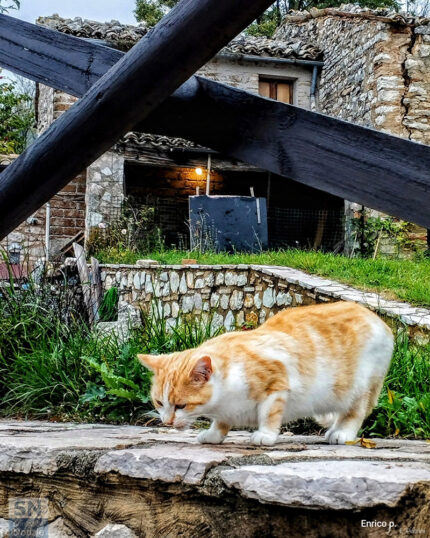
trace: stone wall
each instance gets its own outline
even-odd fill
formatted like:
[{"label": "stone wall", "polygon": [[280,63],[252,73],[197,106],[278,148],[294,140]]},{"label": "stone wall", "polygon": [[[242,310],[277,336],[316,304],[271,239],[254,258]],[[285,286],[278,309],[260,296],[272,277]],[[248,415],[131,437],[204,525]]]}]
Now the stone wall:
[{"label": "stone wall", "polygon": [[408,131],[408,137],[412,140],[428,144],[430,143],[430,127],[429,123],[430,109],[430,102],[429,98],[430,86],[430,24],[423,24],[413,29],[414,30],[404,65],[405,72],[404,75],[408,83],[407,90],[403,99],[403,103],[405,110],[405,114],[402,122]]},{"label": "stone wall", "polygon": [[183,266],[143,265],[103,265],[100,270],[105,291],[115,286],[119,289],[121,305],[128,304],[148,310],[156,306],[169,325],[174,325],[180,313],[197,315],[211,316],[213,326],[231,330],[248,325],[252,327],[259,325],[283,308],[345,300],[359,303],[383,316],[389,324],[407,326],[409,333],[418,343],[428,342],[430,333],[430,310],[413,306],[406,303],[387,300],[377,294],[358,290],[337,282],[286,267],[246,265]]},{"label": "stone wall", "polygon": [[112,152],[106,152],[87,169],[87,184],[85,201],[87,210],[85,228],[87,236],[91,228],[95,227],[103,223],[110,222],[114,212],[119,213],[120,208],[124,197],[124,160],[122,156]]},{"label": "stone wall", "polygon": [[413,33],[410,26],[365,11],[355,14],[354,9],[348,6],[342,11],[335,9],[314,10],[311,16],[308,12],[296,13],[287,17],[284,24],[278,32],[278,37],[286,39],[295,38],[305,39],[321,48],[324,54],[324,66],[321,72],[319,98],[319,109],[325,113],[358,124],[375,128],[401,136],[407,136],[407,131],[402,121],[405,111],[402,101],[405,91],[405,82],[403,68],[411,41]]},{"label": "stone wall", "polygon": [[119,288],[121,301],[147,308],[156,302],[169,324],[174,324],[180,313],[189,314],[212,313],[214,326],[223,326],[228,330],[248,324],[253,326],[262,323],[269,317],[289,305],[309,304],[315,301],[315,296],[307,294],[299,287],[281,282],[247,266],[147,266],[143,267],[106,265],[102,267],[102,280],[106,290],[114,286]]},{"label": "stone wall", "polygon": [[[296,12],[288,16],[276,37],[286,39],[301,39],[319,47],[324,52],[324,66],[320,76],[319,110],[329,115],[422,143],[430,144],[430,126],[428,122],[430,107],[428,96],[430,88],[430,27],[426,19],[407,18],[384,9],[373,11],[355,6],[342,6],[342,9],[330,8],[300,13]],[[426,231],[422,228],[414,226],[409,236],[418,248],[426,248]]]}]

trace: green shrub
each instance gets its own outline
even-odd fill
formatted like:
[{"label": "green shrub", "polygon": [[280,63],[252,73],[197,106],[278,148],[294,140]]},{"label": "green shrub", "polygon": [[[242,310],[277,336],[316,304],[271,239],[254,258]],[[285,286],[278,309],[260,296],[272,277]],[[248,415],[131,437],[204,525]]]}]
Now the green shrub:
[{"label": "green shrub", "polygon": [[379,436],[395,436],[415,438],[430,438],[430,345],[420,346],[412,344],[407,335],[404,331],[399,331],[397,335],[395,351],[389,372],[387,376],[377,405],[373,413],[367,420],[364,426],[364,433]]}]

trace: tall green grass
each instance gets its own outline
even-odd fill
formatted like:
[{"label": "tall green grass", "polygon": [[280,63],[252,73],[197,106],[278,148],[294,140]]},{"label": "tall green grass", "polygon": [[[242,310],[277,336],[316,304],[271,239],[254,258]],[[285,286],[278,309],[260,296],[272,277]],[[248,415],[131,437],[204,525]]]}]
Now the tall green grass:
[{"label": "tall green grass", "polygon": [[[205,315],[195,318],[181,316],[172,327],[155,306],[150,314],[142,313],[142,327],[131,331],[128,341],[122,341],[113,335],[107,336],[89,328],[77,307],[78,302],[74,291],[65,284],[56,286],[28,283],[25,287],[0,288],[0,416],[87,421],[106,421],[118,423],[146,423],[151,405],[149,399],[151,374],[140,365],[136,358],[137,353],[169,353],[194,347],[221,331],[213,329],[210,316]],[[377,406],[363,427],[364,435],[416,438],[430,438],[430,345],[420,346],[413,344],[402,331],[397,334],[394,357]],[[306,433],[306,420],[302,433]]]},{"label": "tall green grass", "polygon": [[370,435],[381,436],[396,436],[412,438],[430,438],[430,345],[420,346],[412,344],[406,333],[400,329],[397,334],[393,358],[389,372],[387,376],[377,405],[373,412],[364,425],[364,431]]},{"label": "tall green grass", "polygon": [[138,353],[167,353],[194,347],[218,332],[212,330],[210,321],[204,317],[178,319],[174,327],[168,327],[166,321],[154,307],[151,315],[142,312],[143,328],[131,330],[128,340],[124,342],[113,334],[108,336],[90,328],[78,307],[79,301],[76,290],[65,284],[55,286],[28,282],[23,285],[15,283],[0,290],[0,415],[41,418],[54,418],[58,420],[95,420],[115,422],[134,422],[145,419],[145,413],[150,409],[149,396],[151,374],[141,366],[136,357]]},{"label": "tall green grass", "polygon": [[314,274],[334,279],[364,290],[375,291],[390,299],[396,298],[410,302],[417,305],[430,306],[430,259],[419,255],[412,259],[393,259],[381,257],[374,260],[366,258],[349,258],[341,255],[312,251],[306,251],[293,249],[263,252],[259,254],[239,253],[234,254],[189,252],[176,250],[167,250],[160,252],[137,253],[126,250],[112,248],[96,253],[101,263],[112,263],[133,264],[140,258],[150,258],[156,260],[163,264],[181,264],[183,258],[194,258],[201,264],[250,264],[288,266]]}]

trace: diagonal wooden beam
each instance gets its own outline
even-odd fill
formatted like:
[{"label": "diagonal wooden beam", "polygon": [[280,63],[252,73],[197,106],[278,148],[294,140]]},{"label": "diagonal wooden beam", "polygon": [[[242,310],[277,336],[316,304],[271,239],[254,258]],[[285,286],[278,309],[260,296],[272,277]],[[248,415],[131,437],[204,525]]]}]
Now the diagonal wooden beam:
[{"label": "diagonal wooden beam", "polygon": [[137,130],[186,138],[248,163],[330,193],[430,228],[430,147],[293,106],[260,97],[253,94],[196,76],[176,92],[174,96],[146,118]]},{"label": "diagonal wooden beam", "polygon": [[77,37],[67,35],[54,30],[23,21],[10,16],[0,14],[0,66],[34,81],[59,89],[77,97],[81,97],[113,66],[125,55],[121,52]]},{"label": "diagonal wooden beam", "polygon": [[[429,227],[430,214],[425,208],[430,207],[428,170],[430,165],[428,147],[284,104],[268,101],[239,90],[200,78],[193,77],[151,114],[136,130],[185,137],[234,157],[317,188]],[[7,34],[9,58],[15,69],[19,68],[30,78],[53,85],[47,81],[51,76],[49,63],[57,62],[55,85],[66,92],[73,84],[73,95],[81,96],[88,88],[91,80],[97,80],[108,66],[116,63],[123,53],[14,19],[17,23],[12,33]],[[71,44],[70,39],[77,42],[73,59],[64,54],[62,49]],[[0,16],[0,41],[3,34],[5,16]],[[52,34],[56,34],[52,38],[61,47],[48,47]],[[0,65],[4,65],[5,55],[0,47]],[[36,69],[32,55],[39,59]],[[26,27],[19,32],[21,24]]]},{"label": "diagonal wooden beam", "polygon": [[196,71],[271,4],[271,0],[181,0],[132,50],[123,57],[74,105],[55,122],[10,166],[0,176],[0,238],[2,238],[47,201],[81,171],[107,150],[123,135],[159,105]]}]

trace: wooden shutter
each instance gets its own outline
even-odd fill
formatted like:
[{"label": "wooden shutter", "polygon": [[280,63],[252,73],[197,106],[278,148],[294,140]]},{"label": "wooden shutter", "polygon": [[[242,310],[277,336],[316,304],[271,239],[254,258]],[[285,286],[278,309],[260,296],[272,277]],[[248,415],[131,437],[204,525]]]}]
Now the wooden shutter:
[{"label": "wooden shutter", "polygon": [[293,84],[290,82],[279,82],[277,85],[277,100],[284,103],[293,104]]},{"label": "wooden shutter", "polygon": [[259,94],[262,96],[266,98],[270,98],[270,82],[264,80],[260,80],[259,83]]},{"label": "wooden shutter", "polygon": [[264,97],[273,99],[282,102],[292,104],[293,102],[293,83],[288,81],[280,81],[269,79],[261,78],[259,82],[259,94]]}]

